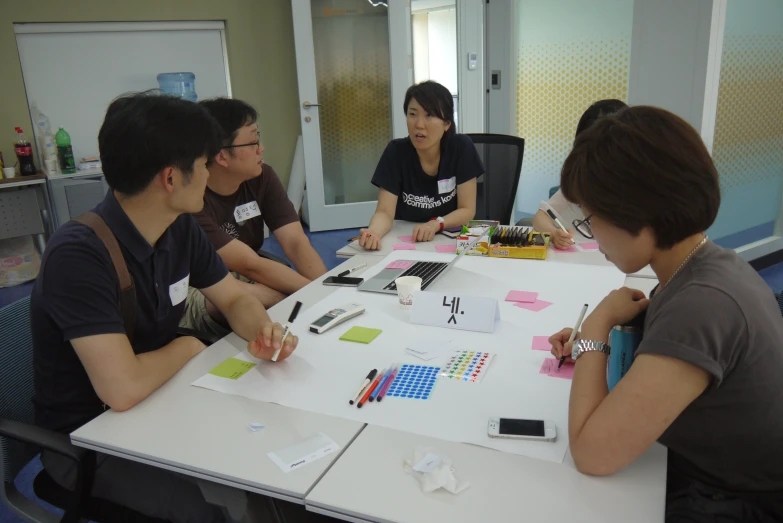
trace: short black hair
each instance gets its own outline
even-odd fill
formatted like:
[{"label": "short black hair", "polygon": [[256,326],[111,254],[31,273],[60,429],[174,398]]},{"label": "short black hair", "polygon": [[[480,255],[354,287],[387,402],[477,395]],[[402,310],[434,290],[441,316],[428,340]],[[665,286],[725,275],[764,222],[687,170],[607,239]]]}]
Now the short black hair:
[{"label": "short black hair", "polygon": [[605,99],[594,102],[582,115],[578,123],[576,131],[577,136],[594,124],[599,118],[613,114],[627,107],[627,104],[620,100],[616,99]]},{"label": "short black hair", "polygon": [[252,106],[243,101],[224,97],[219,97],[198,102],[200,106],[206,109],[219,125],[222,133],[222,144],[224,147],[232,144],[237,135],[239,130],[243,127],[255,123],[258,118],[258,113]]},{"label": "short black hair", "polygon": [[415,98],[419,105],[428,113],[446,122],[452,123],[449,128],[444,134],[442,140],[456,133],[454,118],[454,110],[453,97],[450,91],[444,86],[434,81],[429,80],[413,85],[407,90],[404,101],[404,112],[406,116],[411,99]]},{"label": "short black hair", "polygon": [[561,190],[569,202],[587,207],[590,212],[635,235],[648,226],[655,235],[657,248],[667,249],[687,238],[708,229],[714,221],[720,207],[721,197],[717,170],[698,132],[679,116],[660,108],[645,106],[625,108],[613,115],[602,118],[579,136],[561,171]]},{"label": "short black hair", "polygon": [[109,105],[98,136],[99,150],[103,173],[109,186],[114,190],[126,196],[136,195],[146,189],[160,171],[171,166],[179,168],[187,178],[192,174],[194,161],[203,156],[212,157],[220,150],[220,133],[216,122],[204,109],[193,102],[162,94],[156,90],[124,95],[116,99]]}]

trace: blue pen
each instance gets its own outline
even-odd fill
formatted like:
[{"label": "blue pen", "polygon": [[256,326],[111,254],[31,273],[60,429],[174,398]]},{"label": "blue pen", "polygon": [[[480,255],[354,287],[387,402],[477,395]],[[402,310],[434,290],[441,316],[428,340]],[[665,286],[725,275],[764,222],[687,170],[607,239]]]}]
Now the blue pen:
[{"label": "blue pen", "polygon": [[386,370],[378,385],[371,395],[369,399],[370,402],[374,401],[377,397],[380,392],[383,388],[384,385],[389,378],[394,367],[391,367]]}]

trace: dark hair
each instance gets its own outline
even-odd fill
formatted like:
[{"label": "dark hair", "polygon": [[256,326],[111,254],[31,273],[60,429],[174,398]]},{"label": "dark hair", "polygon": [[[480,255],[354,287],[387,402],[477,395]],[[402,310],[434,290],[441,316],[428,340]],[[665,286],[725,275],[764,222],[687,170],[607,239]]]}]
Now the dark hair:
[{"label": "dark hair", "polygon": [[124,95],[116,99],[109,105],[98,136],[98,143],[103,173],[109,186],[121,194],[132,196],[145,190],[160,171],[171,166],[180,169],[187,179],[192,175],[194,161],[203,156],[211,157],[220,150],[220,135],[216,122],[205,110],[193,102],[152,91]]},{"label": "dark hair", "polygon": [[220,97],[197,102],[208,111],[211,116],[215,118],[220,127],[222,134],[222,145],[225,146],[231,145],[242,127],[253,124],[257,121],[258,115],[257,111],[247,103],[240,100]]},{"label": "dark hair", "polygon": [[653,230],[658,248],[666,249],[687,238],[709,228],[717,216],[721,198],[717,171],[705,146],[696,130],[681,118],[663,109],[646,106],[637,106],[624,109],[614,115],[602,118],[579,136],[561,171],[561,188],[566,200],[586,207],[592,212],[618,227],[635,235],[648,225]]},{"label": "dark hair", "polygon": [[629,106],[622,101],[615,99],[606,99],[594,102],[582,115],[578,123],[576,131],[577,136],[594,124],[599,118],[613,114]]},{"label": "dark hair", "polygon": [[428,113],[446,122],[450,122],[451,124],[444,134],[442,140],[456,133],[454,118],[454,107],[452,95],[448,89],[442,85],[436,82],[428,80],[414,85],[408,88],[404,101],[404,112],[406,116],[411,99],[415,98],[419,105]]}]

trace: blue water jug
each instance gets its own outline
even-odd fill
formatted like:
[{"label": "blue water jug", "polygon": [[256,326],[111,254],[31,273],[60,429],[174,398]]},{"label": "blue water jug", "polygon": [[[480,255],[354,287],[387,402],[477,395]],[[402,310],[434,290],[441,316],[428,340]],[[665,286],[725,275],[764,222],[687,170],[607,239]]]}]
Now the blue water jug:
[{"label": "blue water jug", "polygon": [[175,96],[195,102],[199,99],[198,98],[195,89],[195,74],[190,72],[178,72],[176,73],[162,73],[157,75],[157,79],[160,87],[164,94]]}]

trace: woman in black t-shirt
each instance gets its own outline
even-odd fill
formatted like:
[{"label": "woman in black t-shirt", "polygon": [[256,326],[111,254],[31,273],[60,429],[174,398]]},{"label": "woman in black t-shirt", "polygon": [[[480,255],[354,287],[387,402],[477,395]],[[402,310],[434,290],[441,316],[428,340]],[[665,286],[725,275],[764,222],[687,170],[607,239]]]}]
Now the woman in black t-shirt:
[{"label": "woman in black t-shirt", "polygon": [[443,229],[467,224],[475,216],[476,200],[476,178],[484,173],[484,167],[470,138],[455,132],[452,94],[443,86],[431,80],[409,87],[404,101],[409,137],[392,140],[385,149],[371,182],[380,188],[377,207],[368,227],[361,230],[359,245],[369,250],[380,250],[382,237],[390,230],[395,219],[420,223],[413,228],[413,241],[431,241],[436,233]]}]

